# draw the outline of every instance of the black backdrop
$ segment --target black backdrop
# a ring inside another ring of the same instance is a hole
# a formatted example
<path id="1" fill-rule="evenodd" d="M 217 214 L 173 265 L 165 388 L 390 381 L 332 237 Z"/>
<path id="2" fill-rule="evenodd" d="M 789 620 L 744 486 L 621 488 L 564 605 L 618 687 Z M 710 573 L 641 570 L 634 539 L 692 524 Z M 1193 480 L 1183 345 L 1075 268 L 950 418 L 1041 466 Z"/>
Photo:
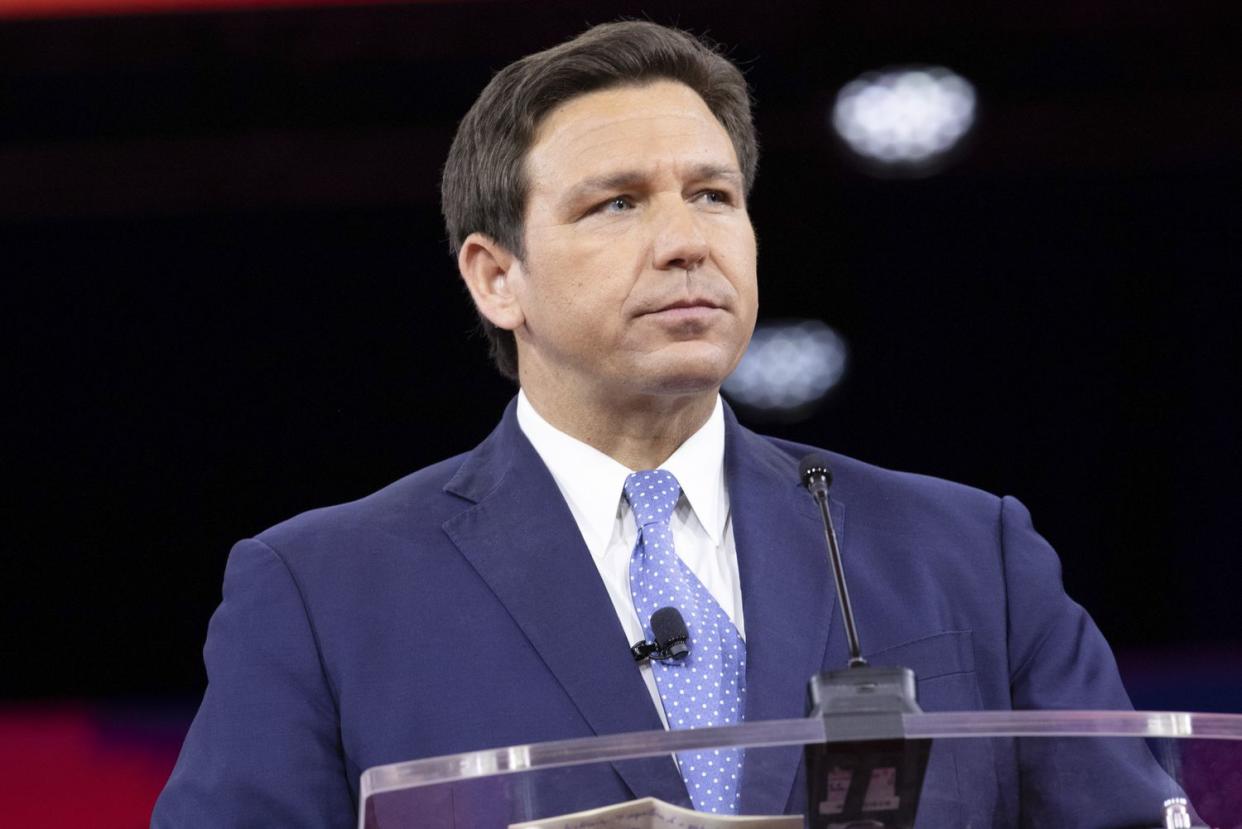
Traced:
<path id="1" fill-rule="evenodd" d="M 456 121 L 495 68 L 594 23 L 634 14 L 712 34 L 748 69 L 765 151 L 751 210 L 760 236 L 761 317 L 818 316 L 840 330 L 852 348 L 849 375 L 814 418 L 764 429 L 894 467 L 940 475 L 1023 498 L 1064 559 L 1066 584 L 1120 649 L 1180 653 L 1199 646 L 1242 663 L 1236 550 L 1238 349 L 1242 62 L 1228 4 L 1181 3 L 1159 11 L 1109 1 L 948 10 L 941 4 L 701 4 L 444 2 L 434 4 L 0 23 L 0 259 L 6 368 L 4 581 L 5 697 L 195 695 L 203 685 L 199 650 L 231 542 L 302 510 L 359 496 L 422 465 L 470 447 L 487 433 L 514 390 L 490 369 L 447 252 L 437 206 L 437 175 Z M 869 68 L 912 62 L 944 63 L 974 82 L 981 98 L 980 122 L 963 157 L 937 177 L 879 181 L 857 170 L 831 136 L 824 119 L 837 87 Z"/>

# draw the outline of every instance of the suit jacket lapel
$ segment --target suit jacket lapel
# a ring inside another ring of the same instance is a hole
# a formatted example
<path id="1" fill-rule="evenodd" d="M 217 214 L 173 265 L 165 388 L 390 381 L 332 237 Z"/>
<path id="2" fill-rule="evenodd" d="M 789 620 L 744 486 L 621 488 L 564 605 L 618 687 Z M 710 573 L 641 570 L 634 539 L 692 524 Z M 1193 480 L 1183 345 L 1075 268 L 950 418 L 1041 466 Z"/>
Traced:
<path id="1" fill-rule="evenodd" d="M 822 668 L 836 604 L 818 509 L 798 480 L 798 459 L 780 450 L 769 441 L 739 426 L 731 412 L 726 411 L 726 471 L 743 598 L 747 656 L 747 697 L 745 719 L 750 722 L 806 716 L 808 679 Z M 785 810 L 802 756 L 801 747 L 755 749 L 747 754 L 743 768 L 741 808 L 743 814 L 776 814 Z M 830 506 L 840 541 L 844 544 L 844 515 L 840 504 L 832 499 Z"/>
<path id="2" fill-rule="evenodd" d="M 444 524 L 445 531 L 506 608 L 596 735 L 663 729 L 662 724 L 628 650 L 629 645 L 606 590 L 574 520 L 550 473 L 517 425 L 514 404 L 510 404 L 498 429 L 470 455 L 445 489 L 476 503 Z M 672 803 L 689 805 L 688 795 L 671 755 L 616 763 L 614 768 L 637 797 L 653 796 Z"/>

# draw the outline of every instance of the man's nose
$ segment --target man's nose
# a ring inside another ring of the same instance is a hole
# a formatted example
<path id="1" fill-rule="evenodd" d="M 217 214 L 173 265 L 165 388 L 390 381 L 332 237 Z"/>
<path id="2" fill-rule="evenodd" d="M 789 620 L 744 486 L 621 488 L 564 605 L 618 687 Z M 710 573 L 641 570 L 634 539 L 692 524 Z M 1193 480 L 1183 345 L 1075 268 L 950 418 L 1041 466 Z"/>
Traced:
<path id="1" fill-rule="evenodd" d="M 709 251 L 708 243 L 693 206 L 678 198 L 676 203 L 659 212 L 656 218 L 654 246 L 654 264 L 657 269 L 676 269 L 693 270 L 707 258 Z"/>

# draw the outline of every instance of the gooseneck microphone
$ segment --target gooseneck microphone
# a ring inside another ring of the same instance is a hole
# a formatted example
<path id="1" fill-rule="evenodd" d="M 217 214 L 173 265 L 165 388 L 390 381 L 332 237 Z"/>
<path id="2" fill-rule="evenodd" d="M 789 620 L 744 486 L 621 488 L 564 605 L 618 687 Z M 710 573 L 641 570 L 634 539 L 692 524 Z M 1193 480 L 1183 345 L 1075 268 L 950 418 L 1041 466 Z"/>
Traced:
<path id="1" fill-rule="evenodd" d="M 670 659 L 678 660 L 683 659 L 688 655 L 689 651 L 687 626 L 681 614 L 676 608 L 669 606 L 655 610 L 650 620 L 655 642 L 640 641 L 631 647 L 630 652 L 635 660 L 640 662 L 645 659 L 665 660 Z"/>
<path id="2" fill-rule="evenodd" d="M 864 667 L 868 664 L 861 654 L 861 648 L 847 586 L 839 547 L 828 503 L 827 494 L 832 482 L 832 474 L 824 455 L 812 454 L 804 457 L 799 464 L 800 479 L 819 505 L 835 584 L 845 623 L 849 652 L 849 668 Z"/>
<path id="3" fill-rule="evenodd" d="M 905 738 L 904 714 L 922 712 L 917 702 L 915 676 L 908 668 L 870 666 L 861 654 L 861 648 L 827 496 L 833 477 L 825 456 L 817 453 L 805 456 L 799 464 L 800 480 L 820 507 L 828 554 L 848 640 L 849 658 L 847 669 L 817 674 L 809 679 L 810 716 L 824 719 L 826 742 L 806 746 L 807 788 L 811 829 L 832 829 L 843 826 L 864 826 L 886 829 L 913 829 L 930 749 L 930 740 Z M 873 780 L 886 780 L 891 796 L 877 799 L 871 795 Z"/>

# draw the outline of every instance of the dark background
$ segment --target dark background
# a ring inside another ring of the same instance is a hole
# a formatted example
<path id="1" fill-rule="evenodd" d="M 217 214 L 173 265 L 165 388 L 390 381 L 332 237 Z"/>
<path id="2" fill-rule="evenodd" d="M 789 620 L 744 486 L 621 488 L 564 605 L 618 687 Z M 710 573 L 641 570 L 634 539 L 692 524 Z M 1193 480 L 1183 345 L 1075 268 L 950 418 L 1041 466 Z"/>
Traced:
<path id="1" fill-rule="evenodd" d="M 761 318 L 820 317 L 841 332 L 851 347 L 850 373 L 817 414 L 801 424 L 756 426 L 884 465 L 942 476 L 1022 498 L 1063 558 L 1066 584 L 1114 642 L 1139 706 L 1242 711 L 1238 541 L 1239 224 L 1242 220 L 1242 38 L 1229 4 L 1098 2 L 967 4 L 449 2 L 424 4 L 0 22 L 0 292 L 6 384 L 3 425 L 6 478 L 0 696 L 10 699 L 196 700 L 205 682 L 199 653 L 231 543 L 302 510 L 360 496 L 427 463 L 469 448 L 488 433 L 514 389 L 490 369 L 438 218 L 438 173 L 456 123 L 495 69 L 596 23 L 631 14 L 710 33 L 748 70 L 764 152 L 750 208 L 760 236 Z M 866 175 L 833 139 L 825 118 L 838 87 L 868 69 L 919 62 L 947 65 L 976 85 L 981 117 L 961 158 L 935 177 L 883 180 Z"/>

